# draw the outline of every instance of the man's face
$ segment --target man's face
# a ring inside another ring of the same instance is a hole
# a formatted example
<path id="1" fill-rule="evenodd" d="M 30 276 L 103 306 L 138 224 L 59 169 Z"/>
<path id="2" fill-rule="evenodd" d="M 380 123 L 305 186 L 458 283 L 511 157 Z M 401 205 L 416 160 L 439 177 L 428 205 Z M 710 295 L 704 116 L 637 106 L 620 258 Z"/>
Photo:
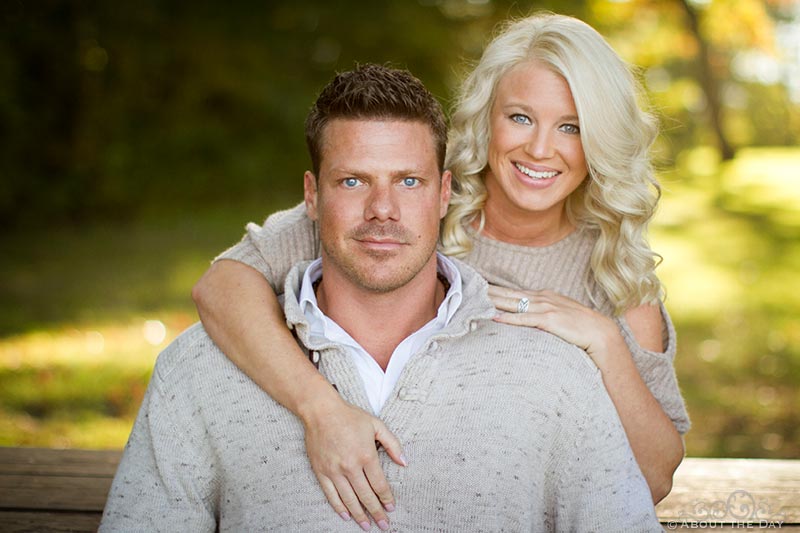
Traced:
<path id="1" fill-rule="evenodd" d="M 336 119 L 325 125 L 319 176 L 305 172 L 305 199 L 309 217 L 319 222 L 325 280 L 339 278 L 371 292 L 390 292 L 407 284 L 426 266 L 434 265 L 440 220 L 446 212 L 450 196 L 450 172 L 439 175 L 433 133 L 423 122 L 392 120 L 364 120 Z"/>

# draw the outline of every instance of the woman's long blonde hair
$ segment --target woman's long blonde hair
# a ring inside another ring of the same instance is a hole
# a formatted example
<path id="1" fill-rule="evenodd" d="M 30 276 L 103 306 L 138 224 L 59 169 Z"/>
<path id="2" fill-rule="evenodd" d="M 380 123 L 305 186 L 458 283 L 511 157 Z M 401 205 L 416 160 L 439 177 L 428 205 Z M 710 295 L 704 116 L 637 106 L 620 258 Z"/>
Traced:
<path id="1" fill-rule="evenodd" d="M 640 88 L 628 66 L 592 27 L 573 17 L 544 13 L 507 23 L 487 47 L 478 63 L 462 84 L 452 117 L 446 165 L 453 173 L 453 193 L 442 231 L 442 252 L 462 257 L 472 249 L 472 242 L 467 228 L 477 220 L 482 225 L 487 194 L 483 179 L 486 168 L 490 138 L 490 113 L 498 81 L 512 66 L 535 59 L 566 79 L 571 90 L 579 118 L 582 143 L 590 176 L 566 199 L 566 213 L 576 227 L 600 230 L 591 258 L 591 271 L 597 283 L 606 293 L 618 314 L 639 305 L 658 301 L 662 296 L 661 285 L 654 272 L 658 258 L 650 248 L 646 239 L 647 226 L 654 212 L 661 193 L 650 162 L 649 150 L 657 135 L 657 123 L 653 116 L 639 108 Z"/>

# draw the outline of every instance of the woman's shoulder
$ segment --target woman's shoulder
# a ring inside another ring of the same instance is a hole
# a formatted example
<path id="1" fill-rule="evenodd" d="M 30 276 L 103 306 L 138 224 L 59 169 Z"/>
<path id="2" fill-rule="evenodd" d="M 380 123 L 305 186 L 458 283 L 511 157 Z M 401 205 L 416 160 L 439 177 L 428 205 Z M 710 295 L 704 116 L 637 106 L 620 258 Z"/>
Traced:
<path id="1" fill-rule="evenodd" d="M 297 240 L 315 242 L 318 238 L 317 224 L 308 217 L 305 204 L 301 203 L 291 208 L 275 212 L 269 215 L 261 225 L 252 222 L 246 225 L 247 234 L 257 243 L 278 243 L 288 240 Z"/>
<path id="2" fill-rule="evenodd" d="M 262 229 L 271 231 L 300 226 L 305 226 L 312 228 L 314 224 L 312 220 L 308 217 L 306 207 L 304 201 L 290 208 L 277 211 L 269 215 L 265 220 L 261 226 Z"/>

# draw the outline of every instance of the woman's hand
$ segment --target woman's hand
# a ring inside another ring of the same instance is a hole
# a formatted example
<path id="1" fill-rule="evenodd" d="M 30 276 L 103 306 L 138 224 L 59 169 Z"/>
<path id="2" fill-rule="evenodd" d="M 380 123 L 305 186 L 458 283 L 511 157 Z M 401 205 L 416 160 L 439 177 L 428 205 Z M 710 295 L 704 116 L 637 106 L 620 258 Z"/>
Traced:
<path id="1" fill-rule="evenodd" d="M 636 367 L 631 353 L 615 321 L 571 299 L 548 290 L 538 291 L 526 291 L 490 286 L 489 295 L 500 313 L 495 317 L 496 321 L 514 325 L 536 327 L 549 332 L 585 350 L 599 368 L 607 391 L 616 408 L 638 463 L 651 491 L 654 503 L 665 497 L 671 489 L 673 475 L 683 456 L 683 442 L 675 427 L 644 382 Z M 647 336 L 645 345 L 652 349 L 661 347 L 661 315 L 658 307 L 646 304 L 626 313 L 626 320 L 635 324 L 634 331 Z M 518 313 L 520 298 L 527 298 L 529 302 L 525 312 Z"/>
<path id="2" fill-rule="evenodd" d="M 400 443 L 377 418 L 347 403 L 313 366 L 287 327 L 282 308 L 273 290 L 261 273 L 237 261 L 224 260 L 216 262 L 196 285 L 192 294 L 205 328 L 227 356 L 273 398 L 299 417 L 305 426 L 307 452 L 313 469 L 331 506 L 345 519 L 352 517 L 362 528 L 369 529 L 370 521 L 361 504 L 367 509 L 381 529 L 388 529 L 388 520 L 385 511 L 394 508 L 394 499 L 378 460 L 376 441 L 380 443 L 395 462 L 404 465 Z"/>
<path id="3" fill-rule="evenodd" d="M 370 530 L 370 521 L 364 510 L 368 512 L 381 530 L 387 530 L 389 526 L 386 511 L 394 511 L 394 498 L 379 461 L 377 443 L 383 446 L 390 457 L 399 465 L 406 466 L 400 442 L 386 427 L 381 420 L 359 408 L 341 400 L 336 402 L 327 402 L 311 415 L 304 416 L 306 449 L 313 470 L 330 504 L 343 519 L 348 520 L 351 515 L 364 531 Z"/>
<path id="4" fill-rule="evenodd" d="M 627 352 L 619 329 L 612 319 L 569 298 L 549 290 L 516 290 L 490 285 L 489 296 L 500 312 L 493 320 L 512 325 L 520 325 L 539 328 L 555 335 L 585 350 L 602 370 L 608 353 L 617 353 L 621 347 Z M 518 313 L 518 304 L 523 297 L 529 300 L 526 312 Z"/>

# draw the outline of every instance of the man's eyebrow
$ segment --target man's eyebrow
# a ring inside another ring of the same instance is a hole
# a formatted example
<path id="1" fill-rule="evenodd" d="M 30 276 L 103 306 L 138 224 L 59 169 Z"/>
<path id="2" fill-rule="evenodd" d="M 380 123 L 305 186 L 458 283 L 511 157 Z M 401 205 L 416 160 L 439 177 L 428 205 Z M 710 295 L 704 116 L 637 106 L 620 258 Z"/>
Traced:
<path id="1" fill-rule="evenodd" d="M 332 168 L 332 172 L 341 175 L 345 175 L 362 178 L 363 177 L 370 177 L 374 175 L 370 172 L 362 171 L 346 168 L 348 167 Z M 418 176 L 422 176 L 426 173 L 420 168 L 407 168 L 405 169 L 400 169 L 392 171 L 388 174 L 392 177 Z"/>

